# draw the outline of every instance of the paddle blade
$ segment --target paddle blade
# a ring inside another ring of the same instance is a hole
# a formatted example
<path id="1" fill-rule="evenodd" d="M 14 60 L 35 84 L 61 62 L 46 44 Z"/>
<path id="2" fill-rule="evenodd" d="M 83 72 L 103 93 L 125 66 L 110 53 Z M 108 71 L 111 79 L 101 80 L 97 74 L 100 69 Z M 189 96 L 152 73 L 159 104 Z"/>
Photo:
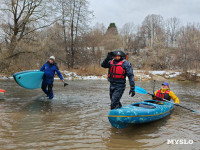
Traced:
<path id="1" fill-rule="evenodd" d="M 5 90 L 1 89 L 0 88 L 0 93 L 1 93 L 5 94 Z"/>
<path id="2" fill-rule="evenodd" d="M 64 87 L 68 85 L 68 83 L 64 83 Z"/>
<path id="3" fill-rule="evenodd" d="M 148 92 L 142 88 L 137 86 L 135 86 L 135 91 L 141 94 L 148 94 Z"/>

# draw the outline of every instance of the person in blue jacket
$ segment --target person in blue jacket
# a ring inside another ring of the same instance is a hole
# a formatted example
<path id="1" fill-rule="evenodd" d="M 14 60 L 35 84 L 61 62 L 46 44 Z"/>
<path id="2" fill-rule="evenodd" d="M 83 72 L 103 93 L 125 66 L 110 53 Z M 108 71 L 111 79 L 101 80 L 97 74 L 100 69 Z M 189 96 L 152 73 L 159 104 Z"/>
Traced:
<path id="1" fill-rule="evenodd" d="M 62 82 L 64 83 L 64 80 L 62 75 L 56 63 L 55 62 L 55 57 L 53 56 L 51 56 L 47 62 L 41 67 L 40 71 L 44 71 L 43 81 L 42 83 L 42 87 L 41 87 L 43 91 L 47 96 L 48 97 L 50 98 L 48 99 L 53 99 L 54 95 L 53 94 L 53 85 L 55 72 L 57 72 L 58 75 Z"/>
<path id="2" fill-rule="evenodd" d="M 115 109 L 123 107 L 120 101 L 120 100 L 124 92 L 126 85 L 126 76 L 128 76 L 130 85 L 130 90 L 129 94 L 132 98 L 135 94 L 135 86 L 133 70 L 131 65 L 130 62 L 126 61 L 125 59 L 126 55 L 123 51 L 119 50 L 117 50 L 113 52 L 109 52 L 106 58 L 102 63 L 101 66 L 105 68 L 109 68 L 108 75 L 108 80 L 110 83 L 110 93 L 111 105 L 111 109 Z"/>

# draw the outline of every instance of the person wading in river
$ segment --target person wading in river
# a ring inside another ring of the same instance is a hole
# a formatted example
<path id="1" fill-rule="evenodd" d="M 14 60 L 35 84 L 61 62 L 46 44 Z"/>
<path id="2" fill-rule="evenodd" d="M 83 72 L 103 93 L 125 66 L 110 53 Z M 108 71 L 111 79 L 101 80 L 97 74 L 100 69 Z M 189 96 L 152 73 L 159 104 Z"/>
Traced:
<path id="1" fill-rule="evenodd" d="M 173 91 L 170 90 L 169 85 L 167 82 L 164 82 L 161 87 L 161 89 L 160 89 L 155 92 L 155 96 L 153 96 L 153 99 L 156 100 L 160 100 L 165 99 L 170 101 L 172 98 L 174 102 L 175 103 L 179 104 L 179 100 L 177 96 L 175 95 Z M 161 97 L 162 99 L 160 99 Z"/>
<path id="2" fill-rule="evenodd" d="M 109 52 L 106 58 L 102 63 L 101 66 L 105 68 L 109 68 L 108 76 L 108 80 L 110 83 L 110 93 L 111 105 L 111 109 L 115 109 L 123 107 L 122 106 L 120 100 L 124 92 L 126 85 L 126 76 L 128 76 L 130 85 L 130 90 L 129 94 L 132 98 L 135 94 L 135 86 L 133 70 L 131 65 L 130 62 L 126 61 L 125 58 L 126 57 L 125 53 L 119 50 L 117 50 L 113 52 Z"/>
<path id="3" fill-rule="evenodd" d="M 42 83 L 42 87 L 41 87 L 43 91 L 47 96 L 48 97 L 50 98 L 48 99 L 53 99 L 54 95 L 53 94 L 53 85 L 55 72 L 57 72 L 58 75 L 62 82 L 64 83 L 64 80 L 62 75 L 56 63 L 55 62 L 55 57 L 53 56 L 51 56 L 47 62 L 41 67 L 40 71 L 44 71 L 43 81 Z"/>

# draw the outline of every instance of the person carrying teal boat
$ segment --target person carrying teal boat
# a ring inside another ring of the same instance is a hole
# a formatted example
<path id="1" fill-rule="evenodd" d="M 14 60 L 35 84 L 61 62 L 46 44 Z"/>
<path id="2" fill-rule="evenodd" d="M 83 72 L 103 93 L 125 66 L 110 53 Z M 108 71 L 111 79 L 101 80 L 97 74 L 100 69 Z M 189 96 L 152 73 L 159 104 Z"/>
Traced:
<path id="1" fill-rule="evenodd" d="M 170 90 L 169 85 L 167 82 L 163 82 L 165 83 L 162 83 L 161 89 L 160 89 L 155 92 L 155 96 L 152 96 L 153 99 L 156 100 L 162 101 L 162 99 L 165 99 L 170 101 L 172 99 L 174 102 L 175 103 L 179 104 L 179 98 L 175 95 L 173 91 Z"/>
<path id="2" fill-rule="evenodd" d="M 53 85 L 55 72 L 57 72 L 58 75 L 61 81 L 64 83 L 64 80 L 62 75 L 56 63 L 55 62 L 55 57 L 53 56 L 51 56 L 47 62 L 41 67 L 40 71 L 44 71 L 43 81 L 42 83 L 42 87 L 41 87 L 43 91 L 47 96 L 48 97 L 50 98 L 48 99 L 53 99 L 54 95 L 53 94 Z"/>

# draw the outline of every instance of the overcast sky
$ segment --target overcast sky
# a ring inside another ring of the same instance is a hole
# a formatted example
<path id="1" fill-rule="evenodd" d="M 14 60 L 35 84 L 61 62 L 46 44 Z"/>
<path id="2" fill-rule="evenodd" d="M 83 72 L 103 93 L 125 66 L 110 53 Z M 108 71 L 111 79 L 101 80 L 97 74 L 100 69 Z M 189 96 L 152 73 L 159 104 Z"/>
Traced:
<path id="1" fill-rule="evenodd" d="M 165 19 L 172 17 L 176 17 L 180 19 L 182 24 L 192 23 L 196 22 L 195 23 L 199 22 L 200 24 L 200 0 L 89 0 L 90 4 L 90 10 L 93 10 L 94 16 L 94 20 L 93 18 L 92 25 L 93 25 L 97 22 L 102 23 L 106 26 L 107 26 L 112 22 L 116 23 L 117 27 L 121 28 L 125 23 L 133 22 L 136 25 L 141 24 L 145 17 L 150 14 L 155 14 L 160 15 Z"/>

